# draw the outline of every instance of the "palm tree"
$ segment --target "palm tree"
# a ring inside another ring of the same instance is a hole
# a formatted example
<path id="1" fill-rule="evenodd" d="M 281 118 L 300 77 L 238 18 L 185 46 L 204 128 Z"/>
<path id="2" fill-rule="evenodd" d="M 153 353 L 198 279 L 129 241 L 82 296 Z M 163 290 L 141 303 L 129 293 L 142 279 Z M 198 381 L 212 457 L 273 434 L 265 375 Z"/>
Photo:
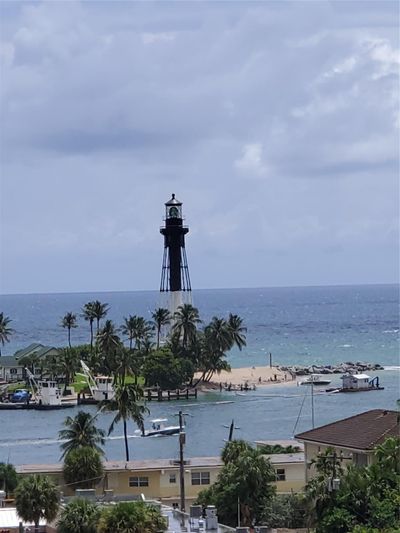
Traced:
<path id="1" fill-rule="evenodd" d="M 100 328 L 100 320 L 104 318 L 107 314 L 109 310 L 109 305 L 106 303 L 101 303 L 101 302 L 97 300 L 92 302 L 91 301 L 92 306 L 93 314 L 97 324 L 97 335 L 99 334 Z"/>
<path id="2" fill-rule="evenodd" d="M 71 485 L 75 488 L 94 488 L 101 480 L 104 474 L 104 469 L 101 456 L 97 450 L 92 447 L 85 446 L 72 450 L 65 458 L 63 468 L 63 476 L 67 485 Z"/>
<path id="3" fill-rule="evenodd" d="M 122 350 L 123 347 L 114 324 L 111 320 L 106 320 L 103 327 L 99 332 L 97 336 L 97 345 L 103 357 L 103 363 L 101 366 L 104 371 L 115 372 L 117 367 L 116 358 L 118 352 Z"/>
<path id="4" fill-rule="evenodd" d="M 203 372 L 200 380 L 209 381 L 215 372 L 230 371 L 230 366 L 226 360 L 226 352 L 232 348 L 233 341 L 228 322 L 224 319 L 213 317 L 210 323 L 204 328 L 204 332 L 201 338 L 201 342 L 200 367 Z"/>
<path id="5" fill-rule="evenodd" d="M 87 302 L 83 307 L 82 311 L 82 315 L 85 321 L 88 321 L 90 326 L 90 342 L 91 352 L 92 354 L 93 346 L 93 324 L 96 317 L 95 314 L 94 306 L 95 302 Z"/>
<path id="6" fill-rule="evenodd" d="M 100 508 L 94 503 L 81 498 L 77 498 L 69 502 L 62 510 L 59 518 L 57 522 L 57 533 L 97 533 L 97 524 L 100 514 Z"/>
<path id="7" fill-rule="evenodd" d="M 115 387 L 115 395 L 113 400 L 101 403 L 99 409 L 104 412 L 111 411 L 116 413 L 112 422 L 109 428 L 108 435 L 112 433 L 117 423 L 123 420 L 123 426 L 125 445 L 126 461 L 129 461 L 129 452 L 127 430 L 127 422 L 130 418 L 135 422 L 139 429 L 144 433 L 144 415 L 150 411 L 140 402 L 143 400 L 143 390 L 137 384 L 117 383 Z"/>
<path id="8" fill-rule="evenodd" d="M 18 483 L 18 479 L 16 471 L 13 465 L 7 463 L 1 462 L 0 465 L 0 490 L 4 490 L 6 494 L 6 498 L 8 498 L 10 493 L 16 488 Z"/>
<path id="9" fill-rule="evenodd" d="M 40 519 L 45 519 L 50 522 L 56 518 L 59 506 L 59 496 L 57 487 L 49 477 L 39 474 L 37 475 L 31 475 L 26 477 L 21 480 L 15 492 L 16 508 L 19 516 L 26 522 L 34 522 L 35 526 L 35 532 L 39 533 L 39 523 Z"/>
<path id="10" fill-rule="evenodd" d="M 246 344 L 246 336 L 247 328 L 243 324 L 243 319 L 238 316 L 238 315 L 230 313 L 228 319 L 228 325 L 234 346 L 235 344 L 241 351 Z"/>
<path id="11" fill-rule="evenodd" d="M 3 312 L 0 312 L 0 342 L 3 347 L 7 341 L 8 342 L 10 341 L 9 336 L 11 336 L 14 332 L 14 330 L 8 325 L 11 321 L 10 317 L 5 316 Z M 1 352 L 1 347 L 0 350 L 0 356 L 2 355 Z"/>
<path id="12" fill-rule="evenodd" d="M 157 349 L 159 348 L 160 342 L 160 336 L 162 327 L 170 324 L 171 320 L 171 316 L 169 310 L 165 308 L 156 308 L 152 315 L 153 321 L 157 334 Z"/>
<path id="13" fill-rule="evenodd" d="M 237 440 L 233 440 L 226 443 L 221 453 L 221 458 L 224 464 L 226 465 L 230 463 L 235 463 L 239 458 L 242 454 L 248 453 L 254 450 L 251 445 L 247 442 L 238 438 Z"/>
<path id="14" fill-rule="evenodd" d="M 189 304 L 182 304 L 178 309 L 174 315 L 174 319 L 173 332 L 177 332 L 182 339 L 182 346 L 185 351 L 189 346 L 195 340 L 197 331 L 197 325 L 201 323 L 198 309 Z"/>
<path id="15" fill-rule="evenodd" d="M 142 317 L 134 315 L 129 315 L 129 317 L 124 319 L 124 323 L 121 328 L 122 334 L 127 335 L 130 343 L 130 350 L 132 350 L 133 341 L 135 341 L 134 345 L 135 349 L 140 350 L 143 343 L 148 340 L 152 332 L 153 328 L 151 324 Z"/>
<path id="16" fill-rule="evenodd" d="M 75 374 L 80 368 L 80 361 L 79 356 L 76 350 L 71 348 L 66 349 L 61 349 L 61 354 L 54 359 L 55 367 L 57 374 L 63 375 L 65 380 L 64 385 L 64 393 L 73 378 Z"/>
<path id="17" fill-rule="evenodd" d="M 78 327 L 76 323 L 76 315 L 71 312 L 69 312 L 65 314 L 65 315 L 62 319 L 61 323 L 61 327 L 66 328 L 68 331 L 68 344 L 71 349 L 71 329 L 76 328 Z"/>
<path id="18" fill-rule="evenodd" d="M 166 519 L 161 515 L 160 511 L 156 508 L 143 502 L 136 501 L 134 502 L 120 502 L 113 506 L 108 508 L 104 508 L 98 524 L 98 533 L 118 532 L 125 533 L 149 533 L 159 531 L 165 531 L 167 527 Z"/>
<path id="19" fill-rule="evenodd" d="M 218 351 L 223 352 L 228 351 L 232 346 L 233 342 L 231 332 L 228 324 L 224 318 L 213 317 L 210 323 L 206 326 L 205 331 L 205 336 L 208 337 L 209 341 Z"/>
<path id="20" fill-rule="evenodd" d="M 66 429 L 59 430 L 59 438 L 68 441 L 61 444 L 62 453 L 61 460 L 73 450 L 82 447 L 90 447 L 96 450 L 99 454 L 104 455 L 104 452 L 100 446 L 105 444 L 105 431 L 96 427 L 95 423 L 97 416 L 93 416 L 89 413 L 80 410 L 77 415 L 73 418 L 69 416 L 65 419 L 63 424 Z"/>

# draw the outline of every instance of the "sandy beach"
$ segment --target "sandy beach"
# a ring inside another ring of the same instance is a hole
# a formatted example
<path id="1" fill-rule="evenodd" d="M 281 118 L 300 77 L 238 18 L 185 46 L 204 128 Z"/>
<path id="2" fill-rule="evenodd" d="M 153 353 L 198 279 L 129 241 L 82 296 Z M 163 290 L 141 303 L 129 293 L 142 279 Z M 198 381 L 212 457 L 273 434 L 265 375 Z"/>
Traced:
<path id="1" fill-rule="evenodd" d="M 293 380 L 290 373 L 282 371 L 276 367 L 262 366 L 256 367 L 233 368 L 230 372 L 223 371 L 219 374 L 214 374 L 211 380 L 211 384 L 219 385 L 219 383 L 238 386 L 247 384 L 249 386 L 255 385 L 258 386 L 267 385 L 277 383 L 296 383 L 296 379 Z M 200 378 L 200 374 L 196 374 L 195 379 Z"/>

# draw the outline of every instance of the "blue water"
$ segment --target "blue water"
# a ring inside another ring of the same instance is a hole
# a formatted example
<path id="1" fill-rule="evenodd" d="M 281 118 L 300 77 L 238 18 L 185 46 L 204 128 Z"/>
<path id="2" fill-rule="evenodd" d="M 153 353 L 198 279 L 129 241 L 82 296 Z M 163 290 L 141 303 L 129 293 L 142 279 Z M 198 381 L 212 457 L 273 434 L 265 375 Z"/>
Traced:
<path id="1" fill-rule="evenodd" d="M 350 360 L 375 361 L 387 365 L 398 365 L 399 349 L 399 287 L 395 285 L 374 285 L 368 286 L 311 287 L 210 290 L 193 291 L 193 300 L 205 322 L 215 315 L 225 316 L 230 312 L 239 314 L 248 328 L 247 346 L 242 352 L 234 351 L 230 354 L 230 363 L 235 367 L 265 364 L 268 352 L 272 352 L 275 364 L 288 364 L 332 363 Z M 96 298 L 111 305 L 108 317 L 120 325 L 124 317 L 130 314 L 140 314 L 150 319 L 151 311 L 159 305 L 159 293 L 150 291 L 138 292 L 15 295 L 4 295 L 0 297 L 0 309 L 13 320 L 12 327 L 17 331 L 3 350 L 3 354 L 12 354 L 18 349 L 34 342 L 57 346 L 66 345 L 67 331 L 59 326 L 62 316 L 69 311 L 79 314 L 83 304 Z M 89 341 L 88 324 L 80 317 L 78 328 L 72 331 L 72 342 L 77 344 Z"/>
<path id="2" fill-rule="evenodd" d="M 333 363 L 351 360 L 378 362 L 391 367 L 399 365 L 399 298 L 398 285 L 374 286 L 285 288 L 274 288 L 194 291 L 194 302 L 206 322 L 214 315 L 240 314 L 248 328 L 247 345 L 243 352 L 233 351 L 228 359 L 236 367 L 267 364 L 267 353 L 272 352 L 275 364 Z M 241 396 L 231 393 L 208 393 L 195 401 L 148 404 L 151 410 L 149 418 L 166 417 L 171 421 L 180 408 L 191 415 L 187 420 L 187 456 L 217 455 L 223 447 L 231 418 L 239 428 L 237 436 L 252 441 L 260 439 L 287 439 L 293 436 L 296 423 L 307 387 L 272 385 Z M 10 354 L 32 342 L 61 346 L 66 344 L 66 332 L 58 324 L 67 310 L 79 313 L 83 304 L 96 298 L 111 305 L 109 316 L 119 325 L 127 314 L 141 314 L 150 318 L 151 310 L 159 304 L 158 294 L 154 292 L 133 292 L 129 293 L 115 293 L 0 296 L 0 310 L 13 319 L 12 326 L 17 331 L 3 353 Z M 9 460 L 15 463 L 56 462 L 60 455 L 57 435 L 65 416 L 76 414 L 76 410 L 40 412 L 36 411 L 0 411 L 0 461 Z M 392 369 L 378 373 L 385 390 L 358 394 L 315 395 L 315 423 L 320 425 L 373 408 L 395 409 L 399 391 L 399 371 Z M 132 458 L 175 457 L 179 448 L 176 437 L 142 439 L 136 435 L 134 426 L 130 425 Z M 106 442 L 106 454 L 109 459 L 124 459 L 123 440 L 117 438 Z M 311 428 L 311 399 L 307 396 L 295 432 Z M 88 325 L 80 318 L 79 328 L 73 331 L 73 342 L 88 342 Z M 101 427 L 108 428 L 112 416 L 101 414 L 98 420 Z M 117 427 L 114 436 L 121 437 L 121 428 Z M 86 406 L 85 410 L 96 412 L 95 406 Z M 332 386 L 339 382 L 339 376 L 334 376 Z"/>

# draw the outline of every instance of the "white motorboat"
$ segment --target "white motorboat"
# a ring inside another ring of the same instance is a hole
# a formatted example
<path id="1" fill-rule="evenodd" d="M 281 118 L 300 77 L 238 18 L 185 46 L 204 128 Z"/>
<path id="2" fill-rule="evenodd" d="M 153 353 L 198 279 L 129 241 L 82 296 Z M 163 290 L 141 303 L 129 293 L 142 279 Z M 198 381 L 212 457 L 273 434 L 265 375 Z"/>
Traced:
<path id="1" fill-rule="evenodd" d="M 151 429 L 145 430 L 142 436 L 148 436 L 163 435 L 167 436 L 177 434 L 180 432 L 180 426 L 168 426 L 164 424 L 169 420 L 165 418 L 163 419 L 157 419 L 151 420 L 152 424 Z"/>
<path id="2" fill-rule="evenodd" d="M 307 378 L 301 381 L 300 380 L 300 385 L 327 385 L 331 383 L 331 380 L 327 379 L 324 375 L 318 374 L 310 374 Z"/>

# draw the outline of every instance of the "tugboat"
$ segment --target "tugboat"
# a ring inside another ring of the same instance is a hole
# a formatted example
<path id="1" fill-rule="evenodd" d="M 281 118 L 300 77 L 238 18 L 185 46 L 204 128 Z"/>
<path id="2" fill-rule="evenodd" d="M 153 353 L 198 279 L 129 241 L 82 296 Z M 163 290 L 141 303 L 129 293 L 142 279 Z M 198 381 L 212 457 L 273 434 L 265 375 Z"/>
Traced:
<path id="1" fill-rule="evenodd" d="M 157 419 L 151 420 L 152 424 L 151 429 L 145 430 L 142 436 L 146 437 L 147 436 L 163 435 L 166 436 L 177 434 L 180 432 L 180 426 L 167 426 L 164 424 L 169 419 L 163 418 L 165 419 Z"/>

